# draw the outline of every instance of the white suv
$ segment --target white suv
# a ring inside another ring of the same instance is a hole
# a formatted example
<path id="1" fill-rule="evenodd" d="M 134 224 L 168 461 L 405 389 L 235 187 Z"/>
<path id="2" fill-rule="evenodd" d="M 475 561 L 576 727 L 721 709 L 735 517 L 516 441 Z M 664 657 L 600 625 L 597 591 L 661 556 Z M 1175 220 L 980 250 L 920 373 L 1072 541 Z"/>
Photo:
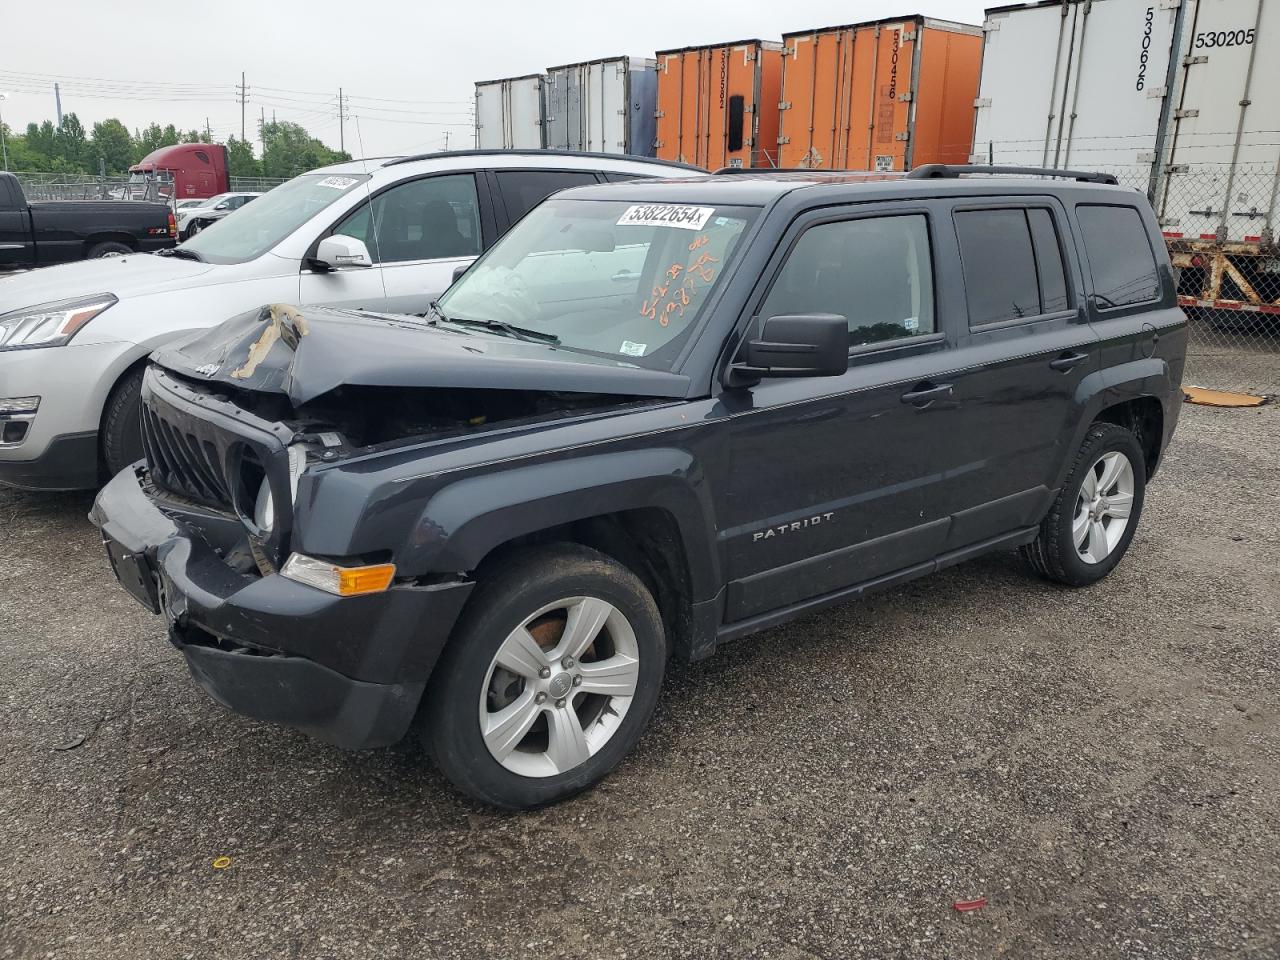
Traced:
<path id="1" fill-rule="evenodd" d="M 318 303 L 401 313 L 421 313 L 450 284 L 456 269 L 470 263 L 513 223 L 552 192 L 588 183 L 702 172 L 685 165 L 614 155 L 540 151 L 477 150 L 350 162 L 310 172 L 283 184 L 163 255 L 130 255 L 46 268 L 0 280 L 0 483 L 31 489 L 75 489 L 96 487 L 104 469 L 112 474 L 141 456 L 138 409 L 141 375 L 146 358 L 156 347 L 270 302 Z"/>

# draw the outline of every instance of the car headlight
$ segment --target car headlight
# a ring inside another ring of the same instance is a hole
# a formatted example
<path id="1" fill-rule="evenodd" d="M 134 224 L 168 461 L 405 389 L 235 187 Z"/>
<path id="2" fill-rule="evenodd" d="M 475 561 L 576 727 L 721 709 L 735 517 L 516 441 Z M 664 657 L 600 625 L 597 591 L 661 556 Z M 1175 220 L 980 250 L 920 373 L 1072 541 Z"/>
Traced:
<path id="1" fill-rule="evenodd" d="M 270 534 L 274 528 L 275 518 L 275 507 L 269 479 L 264 477 L 259 487 L 254 506 L 254 524 L 264 534 Z M 293 444 L 288 451 L 290 494 L 291 501 L 296 501 L 299 480 L 307 465 L 307 446 L 303 444 Z"/>
<path id="2" fill-rule="evenodd" d="M 93 318 L 118 302 L 114 295 L 103 294 L 90 297 L 59 301 L 13 311 L 0 316 L 0 351 L 64 345 Z"/>
<path id="3" fill-rule="evenodd" d="M 269 480 L 264 478 L 261 484 L 256 500 L 254 512 L 254 524 L 264 534 L 270 534 L 274 527 L 275 515 L 274 505 Z"/>

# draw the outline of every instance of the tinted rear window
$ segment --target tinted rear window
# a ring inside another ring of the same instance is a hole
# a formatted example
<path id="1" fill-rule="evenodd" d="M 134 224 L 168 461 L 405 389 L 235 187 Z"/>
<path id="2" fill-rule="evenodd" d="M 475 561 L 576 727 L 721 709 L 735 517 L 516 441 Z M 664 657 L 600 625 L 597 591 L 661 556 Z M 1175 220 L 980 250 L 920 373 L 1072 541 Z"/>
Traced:
<path id="1" fill-rule="evenodd" d="M 1102 309 L 1155 301 L 1161 295 L 1158 268 L 1139 210 L 1128 206 L 1079 205 L 1076 209 L 1086 247 L 1095 294 Z"/>
<path id="2" fill-rule="evenodd" d="M 957 211 L 955 220 L 962 258 L 970 325 L 974 326 L 1038 315 L 1043 312 L 1041 308 L 1036 265 L 1026 213 L 1023 209 Z"/>
<path id="3" fill-rule="evenodd" d="M 508 215 L 512 223 L 520 219 L 531 209 L 552 193 L 573 187 L 598 183 L 596 173 L 588 171 L 547 170 L 517 170 L 513 171 L 498 171 L 497 176 Z"/>
<path id="4" fill-rule="evenodd" d="M 1064 311 L 1069 305 L 1061 248 L 1050 210 L 1042 208 L 1031 208 L 1027 213 L 1035 248 L 1036 261 L 1041 283 L 1042 308 L 1045 313 Z"/>

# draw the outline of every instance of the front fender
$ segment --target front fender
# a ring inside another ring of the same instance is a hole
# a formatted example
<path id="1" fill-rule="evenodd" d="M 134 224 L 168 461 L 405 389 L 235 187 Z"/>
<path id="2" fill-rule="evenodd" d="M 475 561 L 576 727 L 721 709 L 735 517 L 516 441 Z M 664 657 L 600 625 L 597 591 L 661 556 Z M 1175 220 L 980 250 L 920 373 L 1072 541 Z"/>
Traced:
<path id="1" fill-rule="evenodd" d="M 715 548 L 714 513 L 701 466 L 691 452 L 674 447 L 613 452 L 525 465 L 495 473 L 461 478 L 435 491 L 424 506 L 396 561 L 400 569 L 411 574 L 473 571 L 493 549 L 513 539 L 567 523 L 631 509 L 654 508 L 665 510 L 674 518 L 683 539 L 695 601 L 713 596 L 721 577 Z"/>

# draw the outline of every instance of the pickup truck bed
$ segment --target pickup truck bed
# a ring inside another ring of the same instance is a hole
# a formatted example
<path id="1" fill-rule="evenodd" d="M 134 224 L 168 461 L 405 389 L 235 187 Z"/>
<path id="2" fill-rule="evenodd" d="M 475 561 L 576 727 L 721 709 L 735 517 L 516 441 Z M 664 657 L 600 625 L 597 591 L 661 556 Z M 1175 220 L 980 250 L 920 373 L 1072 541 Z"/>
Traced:
<path id="1" fill-rule="evenodd" d="M 173 246 L 176 241 L 176 228 L 171 209 L 164 203 L 133 201 L 51 201 L 28 203 L 18 179 L 10 173 L 0 173 L 0 269 L 29 268 L 129 252 L 148 252 Z"/>

